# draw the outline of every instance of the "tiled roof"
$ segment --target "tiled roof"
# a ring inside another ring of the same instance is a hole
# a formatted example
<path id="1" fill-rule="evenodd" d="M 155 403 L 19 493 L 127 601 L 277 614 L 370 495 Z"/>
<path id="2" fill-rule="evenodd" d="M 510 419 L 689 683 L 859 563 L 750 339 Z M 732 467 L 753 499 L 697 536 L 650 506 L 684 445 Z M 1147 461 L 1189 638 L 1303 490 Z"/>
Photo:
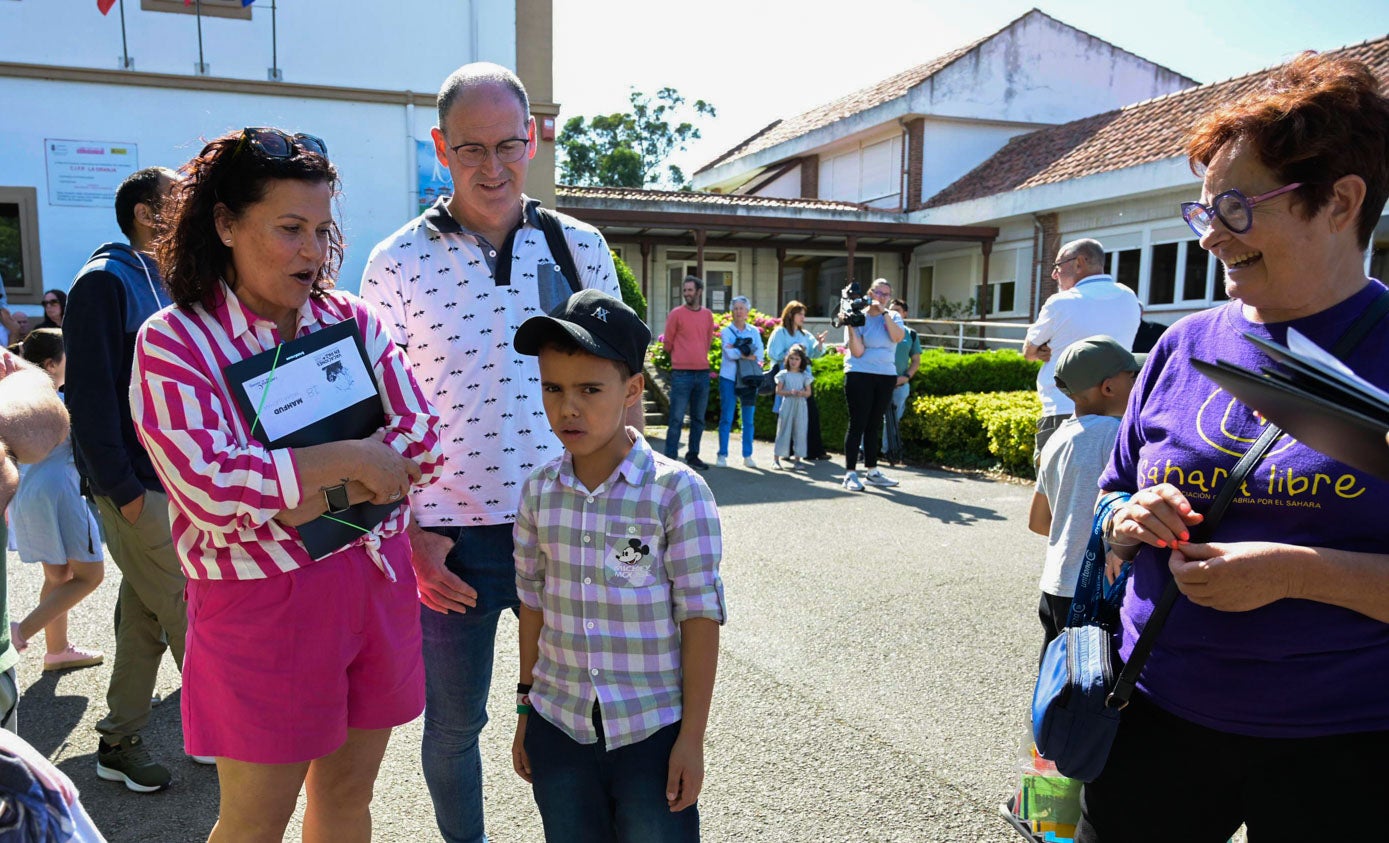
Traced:
<path id="1" fill-rule="evenodd" d="M 899 73 L 889 78 L 788 119 L 778 119 L 697 170 L 696 174 L 709 170 L 727 161 L 772 147 L 856 114 L 905 96 L 909 91 L 997 34 L 993 33 L 971 44 Z"/>
<path id="2" fill-rule="evenodd" d="M 787 199 L 737 194 L 722 194 L 701 192 L 599 187 L 583 187 L 556 185 L 556 197 L 568 199 L 601 199 L 621 201 L 666 202 L 716 209 L 751 208 L 771 208 L 846 211 L 862 211 L 864 206 L 857 203 L 820 199 Z"/>
<path id="3" fill-rule="evenodd" d="M 1202 115 L 1258 86 L 1267 75 L 1267 69 L 1241 77 L 1196 87 L 1101 114 L 1013 138 L 1001 151 L 927 201 L 924 207 L 931 208 L 1064 181 L 1182 156 L 1186 132 Z M 1389 83 L 1389 36 L 1326 53 L 1365 62 L 1383 82 Z"/>

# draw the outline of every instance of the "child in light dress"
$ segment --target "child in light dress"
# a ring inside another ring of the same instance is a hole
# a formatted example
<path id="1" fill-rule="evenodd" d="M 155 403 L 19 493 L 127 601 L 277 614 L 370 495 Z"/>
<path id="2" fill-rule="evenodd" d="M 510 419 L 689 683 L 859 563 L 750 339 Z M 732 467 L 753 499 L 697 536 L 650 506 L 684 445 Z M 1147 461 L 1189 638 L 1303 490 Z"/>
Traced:
<path id="1" fill-rule="evenodd" d="M 786 355 L 783 369 L 775 376 L 776 394 L 781 400 L 774 451 L 774 463 L 777 468 L 784 468 L 782 458 L 793 462 L 798 458 L 790 456 L 793 448 L 796 454 L 805 454 L 808 425 L 808 399 L 811 394 L 813 378 L 808 354 L 804 346 L 797 343 L 789 349 Z"/>

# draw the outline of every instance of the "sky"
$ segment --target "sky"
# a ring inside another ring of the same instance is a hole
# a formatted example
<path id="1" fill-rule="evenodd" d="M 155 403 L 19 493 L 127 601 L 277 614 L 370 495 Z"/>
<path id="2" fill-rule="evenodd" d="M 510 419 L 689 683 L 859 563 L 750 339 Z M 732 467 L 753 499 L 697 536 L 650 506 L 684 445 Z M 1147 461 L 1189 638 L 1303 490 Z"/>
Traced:
<path id="1" fill-rule="evenodd" d="M 674 160 L 689 174 L 775 119 L 795 115 L 990 34 L 1036 6 L 1054 18 L 1205 84 L 1279 64 L 1305 49 L 1325 50 L 1389 35 L 1389 0 L 1226 0 L 1166 0 L 1162 3 L 1088 0 L 850 0 L 831 3 L 802 0 L 701 0 L 695 3 L 660 0 L 554 0 L 554 99 L 561 104 L 560 126 L 570 117 L 626 110 L 630 86 L 649 93 L 670 85 L 690 100 L 703 99 L 717 107 L 717 118 L 699 121 L 704 136 Z"/>

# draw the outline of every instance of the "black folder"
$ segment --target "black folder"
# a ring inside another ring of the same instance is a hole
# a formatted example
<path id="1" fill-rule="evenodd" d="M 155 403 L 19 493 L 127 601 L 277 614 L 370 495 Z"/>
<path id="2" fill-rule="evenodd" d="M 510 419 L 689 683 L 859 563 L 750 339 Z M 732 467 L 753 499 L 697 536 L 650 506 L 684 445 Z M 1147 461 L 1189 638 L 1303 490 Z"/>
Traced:
<path id="1" fill-rule="evenodd" d="M 1389 427 L 1389 403 L 1347 377 L 1282 345 L 1252 334 L 1244 335 L 1284 368 L 1265 367 L 1258 373 L 1221 360 L 1214 363 L 1192 359 L 1193 366 L 1229 393 L 1304 444 L 1347 465 L 1389 481 L 1389 446 L 1384 439 Z"/>
<path id="2" fill-rule="evenodd" d="M 348 319 L 225 367 L 224 373 L 240 410 L 249 427 L 257 418 L 257 408 L 246 391 L 244 384 L 278 367 L 351 337 L 369 375 L 373 370 L 355 321 Z M 371 396 L 305 427 L 267 442 L 264 428 L 257 424 L 251 431 L 252 437 L 269 449 L 299 448 L 336 441 L 365 438 L 380 429 L 385 421 L 385 412 L 379 394 L 379 384 Z M 388 504 L 360 503 L 336 514 L 322 516 L 297 528 L 306 549 L 314 559 L 320 559 L 353 542 L 380 524 L 406 502 L 401 501 Z"/>

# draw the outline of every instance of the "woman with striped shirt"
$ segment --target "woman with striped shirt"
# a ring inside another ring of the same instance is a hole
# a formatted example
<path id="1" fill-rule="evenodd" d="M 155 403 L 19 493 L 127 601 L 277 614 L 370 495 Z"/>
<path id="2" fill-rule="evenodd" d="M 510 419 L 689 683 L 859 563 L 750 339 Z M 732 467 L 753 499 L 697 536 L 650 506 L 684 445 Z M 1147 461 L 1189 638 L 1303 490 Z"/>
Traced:
<path id="1" fill-rule="evenodd" d="M 372 787 L 392 729 L 422 712 L 424 690 L 418 605 L 408 537 L 408 494 L 434 481 L 442 465 L 437 416 L 415 381 L 408 362 L 365 301 L 331 289 L 343 250 L 331 207 L 339 180 L 321 139 L 269 129 L 249 129 L 214 140 L 187 165 L 157 257 L 174 304 L 146 321 L 137 342 L 131 406 L 138 433 L 169 493 L 173 536 L 188 583 L 188 628 L 181 703 L 187 752 L 217 757 L 222 806 L 210 840 L 279 840 L 307 783 L 304 840 L 368 840 Z M 256 420 L 239 411 L 224 371 L 228 365 L 344 320 L 353 320 L 364 342 L 382 403 L 384 425 L 372 436 L 299 448 L 268 449 L 250 434 Z M 382 524 L 350 544 L 317 560 L 306 550 L 296 527 L 341 507 L 346 502 L 402 503 Z"/>

